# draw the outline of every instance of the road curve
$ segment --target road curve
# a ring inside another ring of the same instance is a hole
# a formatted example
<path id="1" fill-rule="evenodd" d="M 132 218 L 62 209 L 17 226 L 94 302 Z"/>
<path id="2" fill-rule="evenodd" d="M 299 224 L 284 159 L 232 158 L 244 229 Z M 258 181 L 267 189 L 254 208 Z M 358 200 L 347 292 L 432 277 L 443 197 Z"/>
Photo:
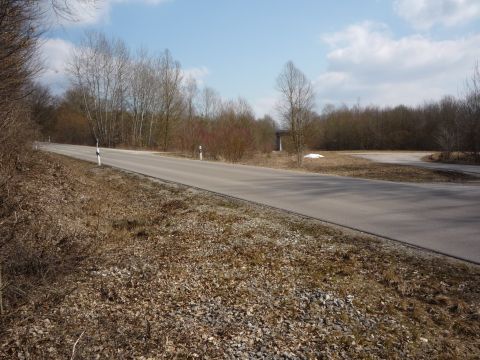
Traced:
<path id="1" fill-rule="evenodd" d="M 230 164 L 163 157 L 151 152 L 107 149 L 102 149 L 102 162 L 107 165 L 243 199 L 291 211 L 319 219 L 414 245 L 480 264 L 480 186 L 455 184 L 423 184 L 403 183 L 342 177 Z M 96 161 L 95 148 L 83 146 L 44 144 L 42 149 L 88 161 Z"/>
<path id="2" fill-rule="evenodd" d="M 395 152 L 381 152 L 377 153 L 373 152 L 363 153 L 346 153 L 349 155 L 366 159 L 377 162 L 391 164 L 406 165 L 413 166 L 435 170 L 460 172 L 472 176 L 480 177 L 480 165 L 448 164 L 450 163 L 431 162 L 423 161 L 422 159 L 427 156 L 433 154 L 430 152 L 401 152 L 397 151 Z"/>

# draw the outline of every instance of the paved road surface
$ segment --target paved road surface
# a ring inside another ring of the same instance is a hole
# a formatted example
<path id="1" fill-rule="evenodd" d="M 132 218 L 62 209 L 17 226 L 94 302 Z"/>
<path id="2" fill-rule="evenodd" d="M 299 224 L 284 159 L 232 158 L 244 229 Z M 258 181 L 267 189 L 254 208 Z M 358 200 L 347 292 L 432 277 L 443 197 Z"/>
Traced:
<path id="1" fill-rule="evenodd" d="M 102 149 L 102 160 L 105 164 L 155 177 L 188 185 L 292 211 L 312 217 L 401 241 L 474 262 L 480 263 L 480 186 L 472 185 L 435 184 L 410 184 L 332 176 L 230 164 L 163 157 L 153 153 L 122 150 Z M 96 161 L 94 147 L 49 144 L 43 146 L 46 150 L 90 161 Z"/>
<path id="2" fill-rule="evenodd" d="M 371 152 L 367 153 L 351 153 L 350 155 L 367 159 L 375 162 L 395 164 L 416 166 L 431 169 L 447 171 L 454 171 L 480 177 L 480 166 L 473 165 L 451 164 L 430 162 L 422 161 L 421 159 L 426 156 L 432 154 L 431 152 L 391 152 L 393 153 L 384 152 L 374 153 Z"/>

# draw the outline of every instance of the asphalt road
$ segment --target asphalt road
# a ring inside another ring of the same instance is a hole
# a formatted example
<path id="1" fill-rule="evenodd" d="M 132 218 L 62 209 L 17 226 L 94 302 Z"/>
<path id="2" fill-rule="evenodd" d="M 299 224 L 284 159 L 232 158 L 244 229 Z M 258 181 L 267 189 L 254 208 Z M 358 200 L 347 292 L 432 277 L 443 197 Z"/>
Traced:
<path id="1" fill-rule="evenodd" d="M 352 153 L 348 155 L 364 158 L 376 162 L 394 164 L 415 166 L 430 169 L 448 171 L 453 171 L 467 174 L 480 177 L 480 166 L 472 165 L 453 164 L 429 162 L 423 161 L 421 159 L 426 156 L 432 154 L 431 152 L 394 152 L 390 153 L 386 152 L 382 152 L 376 153 L 371 152 L 367 153 Z"/>
<path id="2" fill-rule="evenodd" d="M 162 179 L 196 187 L 283 209 L 414 245 L 470 261 L 480 263 L 480 186 L 451 184 L 411 184 L 323 175 L 230 164 L 163 157 L 155 153 L 124 150 L 102 149 L 102 160 L 104 164 Z M 81 146 L 46 144 L 43 149 L 89 161 L 96 161 L 95 148 Z"/>

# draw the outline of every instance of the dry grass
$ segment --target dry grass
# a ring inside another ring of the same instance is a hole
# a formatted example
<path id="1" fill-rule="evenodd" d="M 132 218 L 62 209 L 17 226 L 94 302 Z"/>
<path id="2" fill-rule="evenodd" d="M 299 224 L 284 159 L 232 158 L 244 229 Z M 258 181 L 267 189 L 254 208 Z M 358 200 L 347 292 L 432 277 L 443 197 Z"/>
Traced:
<path id="1" fill-rule="evenodd" d="M 296 166 L 295 156 L 286 153 L 256 154 L 249 159 L 242 161 L 243 164 L 275 168 L 284 169 L 293 169 L 324 174 L 373 179 L 406 182 L 463 182 L 476 179 L 464 174 L 426 169 L 410 166 L 377 163 L 369 160 L 347 155 L 341 152 L 324 151 L 320 151 L 320 153 L 326 157 L 319 159 L 305 159 L 302 169 Z"/>
<path id="2" fill-rule="evenodd" d="M 479 158 L 476 159 L 472 153 L 458 152 L 453 152 L 448 154 L 444 153 L 438 153 L 438 152 L 424 158 L 425 161 L 439 162 L 455 164 L 477 165 L 480 166 Z"/>
<path id="3" fill-rule="evenodd" d="M 238 163 L 247 165 L 289 170 L 303 171 L 331 175 L 402 182 L 468 182 L 470 181 L 477 182 L 478 178 L 470 176 L 465 174 L 448 171 L 444 171 L 401 165 L 379 163 L 358 157 L 351 156 L 341 151 L 318 151 L 325 157 L 320 159 L 304 159 L 304 163 L 302 167 L 297 166 L 295 155 L 291 155 L 286 152 L 258 153 L 251 154 Z M 174 152 L 163 152 L 159 155 L 186 158 L 191 158 L 191 155 Z M 225 161 L 219 157 L 218 161 Z M 348 153 L 353 153 L 356 151 L 348 151 Z M 382 151 L 374 151 L 377 153 Z"/>
<path id="4" fill-rule="evenodd" d="M 42 210 L 53 215 L 51 221 L 60 225 L 82 228 L 84 234 L 97 239 L 91 256 L 79 264 L 76 271 L 63 274 L 43 290 L 43 295 L 30 298 L 3 321 L 0 336 L 0 357 L 25 359 L 70 358 L 75 343 L 75 359 L 114 358 L 118 359 L 201 358 L 348 358 L 390 359 L 476 358 L 480 351 L 480 269 L 475 266 L 416 251 L 396 244 L 344 233 L 316 222 L 308 221 L 256 206 L 252 206 L 186 188 L 154 182 L 107 168 L 97 168 L 90 164 L 52 155 L 44 155 L 44 161 L 37 165 L 37 177 L 28 188 L 30 192 L 50 199 Z M 51 166 L 57 166 L 62 179 L 54 178 Z"/>
<path id="5" fill-rule="evenodd" d="M 0 199 L 2 210 L 0 214 L 0 262 L 4 287 L 1 299 L 6 310 L 5 316 L 1 318 L 2 321 L 8 319 L 16 308 L 32 297 L 42 296 L 42 288 L 49 285 L 60 275 L 75 271 L 76 267 L 89 253 L 89 246 L 96 237 L 96 233 L 85 231 L 84 227 L 69 215 L 78 211 L 74 206 L 76 198 L 82 190 L 77 187 L 74 192 L 70 183 L 73 179 L 67 169 L 57 163 L 47 164 L 48 159 L 32 151 L 19 149 L 21 157 L 16 164 L 15 170 L 10 169 L 9 173 L 14 175 L 9 181 L 8 196 L 3 193 Z"/>

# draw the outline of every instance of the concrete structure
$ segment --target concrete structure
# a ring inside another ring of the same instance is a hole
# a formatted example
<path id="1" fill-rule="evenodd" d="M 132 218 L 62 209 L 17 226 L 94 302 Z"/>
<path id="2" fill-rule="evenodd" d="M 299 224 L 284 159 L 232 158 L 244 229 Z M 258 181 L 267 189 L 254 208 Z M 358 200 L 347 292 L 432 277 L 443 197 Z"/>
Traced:
<path id="1" fill-rule="evenodd" d="M 282 137 L 288 136 L 290 134 L 289 130 L 276 130 L 276 151 L 283 151 Z"/>

